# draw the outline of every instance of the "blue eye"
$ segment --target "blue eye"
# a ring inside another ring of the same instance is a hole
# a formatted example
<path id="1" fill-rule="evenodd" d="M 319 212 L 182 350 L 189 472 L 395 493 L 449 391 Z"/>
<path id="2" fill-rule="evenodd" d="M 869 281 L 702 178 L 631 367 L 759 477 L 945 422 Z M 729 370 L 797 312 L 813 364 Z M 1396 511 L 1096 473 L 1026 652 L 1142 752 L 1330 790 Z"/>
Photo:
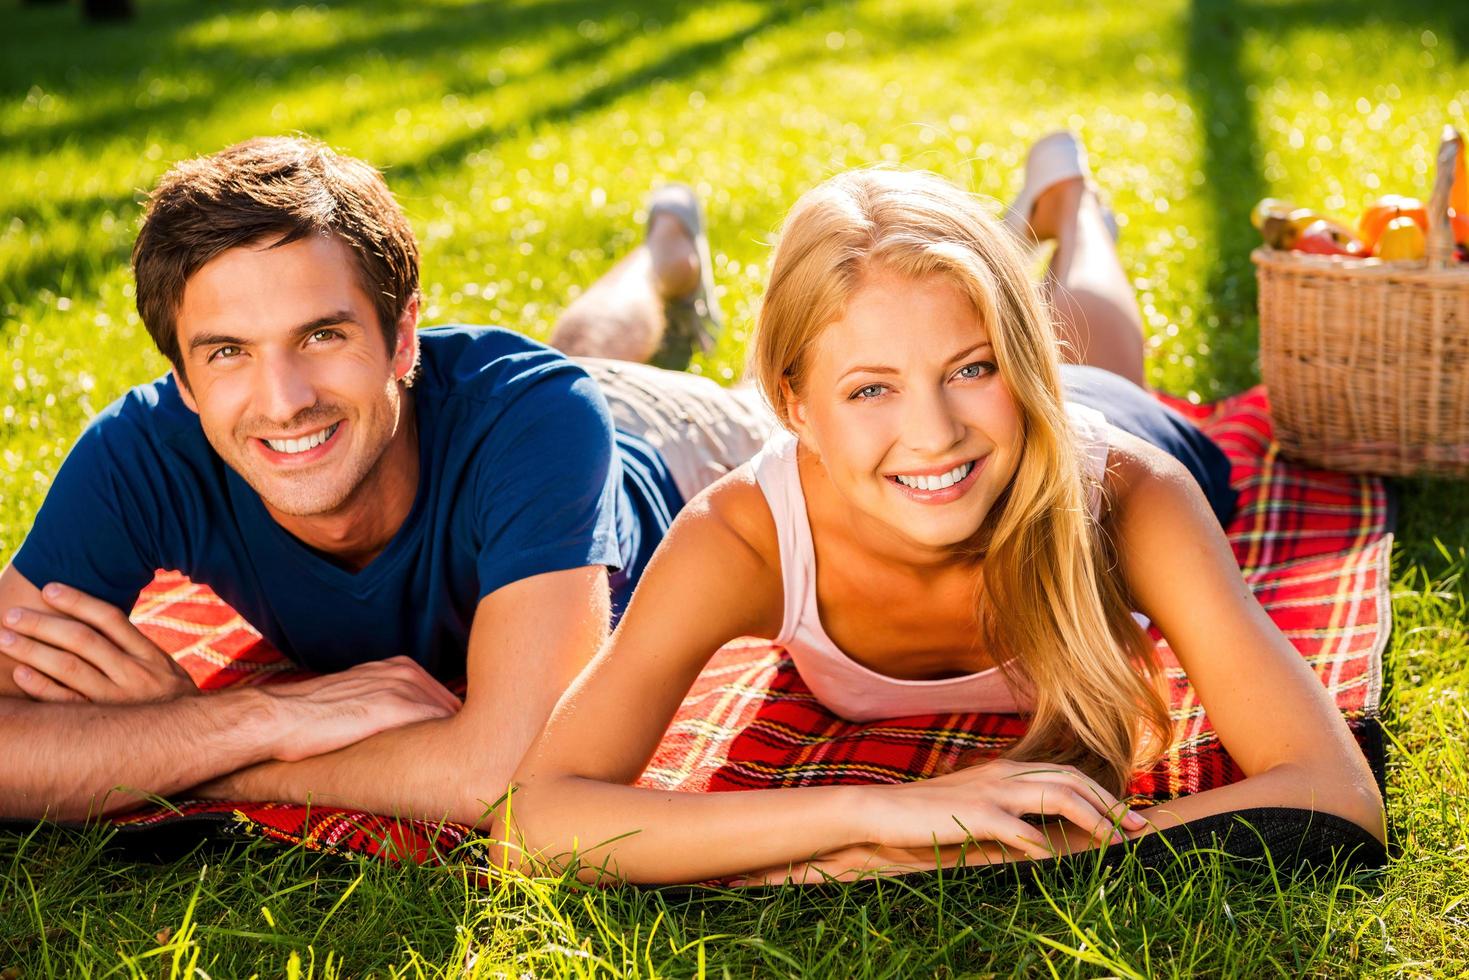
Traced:
<path id="1" fill-rule="evenodd" d="M 997 370 L 996 365 L 988 361 L 970 363 L 962 367 L 955 373 L 955 377 L 966 379 L 978 379 L 992 374 Z"/>
<path id="2" fill-rule="evenodd" d="M 870 384 L 857 389 L 849 398 L 849 400 L 869 400 L 880 396 L 887 391 L 887 386 L 880 384 Z"/>

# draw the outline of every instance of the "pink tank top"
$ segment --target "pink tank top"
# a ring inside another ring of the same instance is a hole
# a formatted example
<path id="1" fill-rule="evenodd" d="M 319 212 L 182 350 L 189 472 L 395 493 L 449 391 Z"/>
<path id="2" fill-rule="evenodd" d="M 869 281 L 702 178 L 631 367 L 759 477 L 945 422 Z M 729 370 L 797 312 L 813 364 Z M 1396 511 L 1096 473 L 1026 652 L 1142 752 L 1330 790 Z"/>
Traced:
<path id="1" fill-rule="evenodd" d="M 869 669 L 844 653 L 826 633 L 818 615 L 814 545 L 796 461 L 797 440 L 791 432 L 779 428 L 753 460 L 754 473 L 771 511 L 777 529 L 784 600 L 782 624 L 774 643 L 785 648 L 805 683 L 828 710 L 848 719 L 863 722 L 925 714 L 974 712 L 997 713 L 1024 713 L 1031 705 L 1011 689 L 999 667 L 950 678 L 931 680 L 898 679 Z M 1108 452 L 1105 417 L 1093 409 L 1068 403 L 1066 407 L 1082 459 L 1092 513 L 1097 514 Z"/>

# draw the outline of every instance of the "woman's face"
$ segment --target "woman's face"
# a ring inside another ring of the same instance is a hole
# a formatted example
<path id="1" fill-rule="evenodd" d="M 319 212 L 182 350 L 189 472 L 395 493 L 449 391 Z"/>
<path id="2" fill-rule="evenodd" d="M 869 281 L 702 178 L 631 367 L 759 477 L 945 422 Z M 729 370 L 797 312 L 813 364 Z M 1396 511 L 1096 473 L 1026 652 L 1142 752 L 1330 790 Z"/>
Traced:
<path id="1" fill-rule="evenodd" d="M 966 294 L 944 276 L 910 279 L 885 269 L 870 269 L 851 296 L 842 317 L 827 327 L 814 346 L 802 393 L 788 396 L 791 421 L 803 444 L 817 455 L 838 495 L 855 511 L 859 521 L 922 551 L 947 551 L 971 538 L 1015 472 L 1021 449 L 1021 418 L 1009 388 L 997 372 L 989 337 Z"/>

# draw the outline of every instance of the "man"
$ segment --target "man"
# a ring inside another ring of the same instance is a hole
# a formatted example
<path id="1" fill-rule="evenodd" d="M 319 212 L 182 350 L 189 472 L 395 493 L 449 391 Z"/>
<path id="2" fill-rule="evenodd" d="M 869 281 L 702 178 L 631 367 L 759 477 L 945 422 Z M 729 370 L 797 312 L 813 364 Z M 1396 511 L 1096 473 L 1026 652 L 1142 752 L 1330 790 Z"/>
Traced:
<path id="1" fill-rule="evenodd" d="M 174 167 L 154 192 L 133 255 L 139 314 L 173 370 L 125 395 L 90 425 L 64 463 L 28 537 L 0 576 L 0 740 L 9 750 L 0 777 L 0 815 L 73 819 L 128 808 L 148 793 L 313 801 L 474 823 L 484 818 L 565 687 L 596 650 L 674 512 L 699 488 L 752 453 L 768 424 L 747 400 L 694 377 L 633 364 L 577 362 L 512 332 L 446 327 L 419 333 L 418 253 L 409 224 L 375 169 L 304 139 L 261 139 Z M 708 298 L 708 255 L 692 195 L 674 187 L 654 201 L 647 242 L 569 308 L 555 336 L 584 354 L 651 355 L 663 328 L 662 300 L 702 315 Z M 125 613 L 157 568 L 175 568 L 212 587 L 283 652 L 323 675 L 310 681 L 201 695 L 176 664 L 129 624 Z M 468 678 L 462 706 L 440 681 Z"/>

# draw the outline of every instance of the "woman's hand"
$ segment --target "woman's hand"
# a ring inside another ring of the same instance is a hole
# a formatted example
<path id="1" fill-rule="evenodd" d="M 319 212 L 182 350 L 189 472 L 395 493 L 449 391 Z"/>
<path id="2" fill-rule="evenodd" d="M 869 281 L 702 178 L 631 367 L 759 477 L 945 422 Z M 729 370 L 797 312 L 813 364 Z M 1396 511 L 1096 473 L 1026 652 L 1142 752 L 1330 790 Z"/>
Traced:
<path id="1" fill-rule="evenodd" d="M 973 842 L 992 842 L 1007 850 L 1007 857 L 1049 858 L 1057 854 L 1042 830 L 1022 817 L 1060 818 L 1079 829 L 1089 843 L 1099 845 L 1123 840 L 1120 831 L 1141 832 L 1148 824 L 1103 787 L 1072 766 L 999 760 L 941 776 L 905 784 L 872 788 L 866 821 L 866 839 L 870 844 L 907 851 Z"/>

